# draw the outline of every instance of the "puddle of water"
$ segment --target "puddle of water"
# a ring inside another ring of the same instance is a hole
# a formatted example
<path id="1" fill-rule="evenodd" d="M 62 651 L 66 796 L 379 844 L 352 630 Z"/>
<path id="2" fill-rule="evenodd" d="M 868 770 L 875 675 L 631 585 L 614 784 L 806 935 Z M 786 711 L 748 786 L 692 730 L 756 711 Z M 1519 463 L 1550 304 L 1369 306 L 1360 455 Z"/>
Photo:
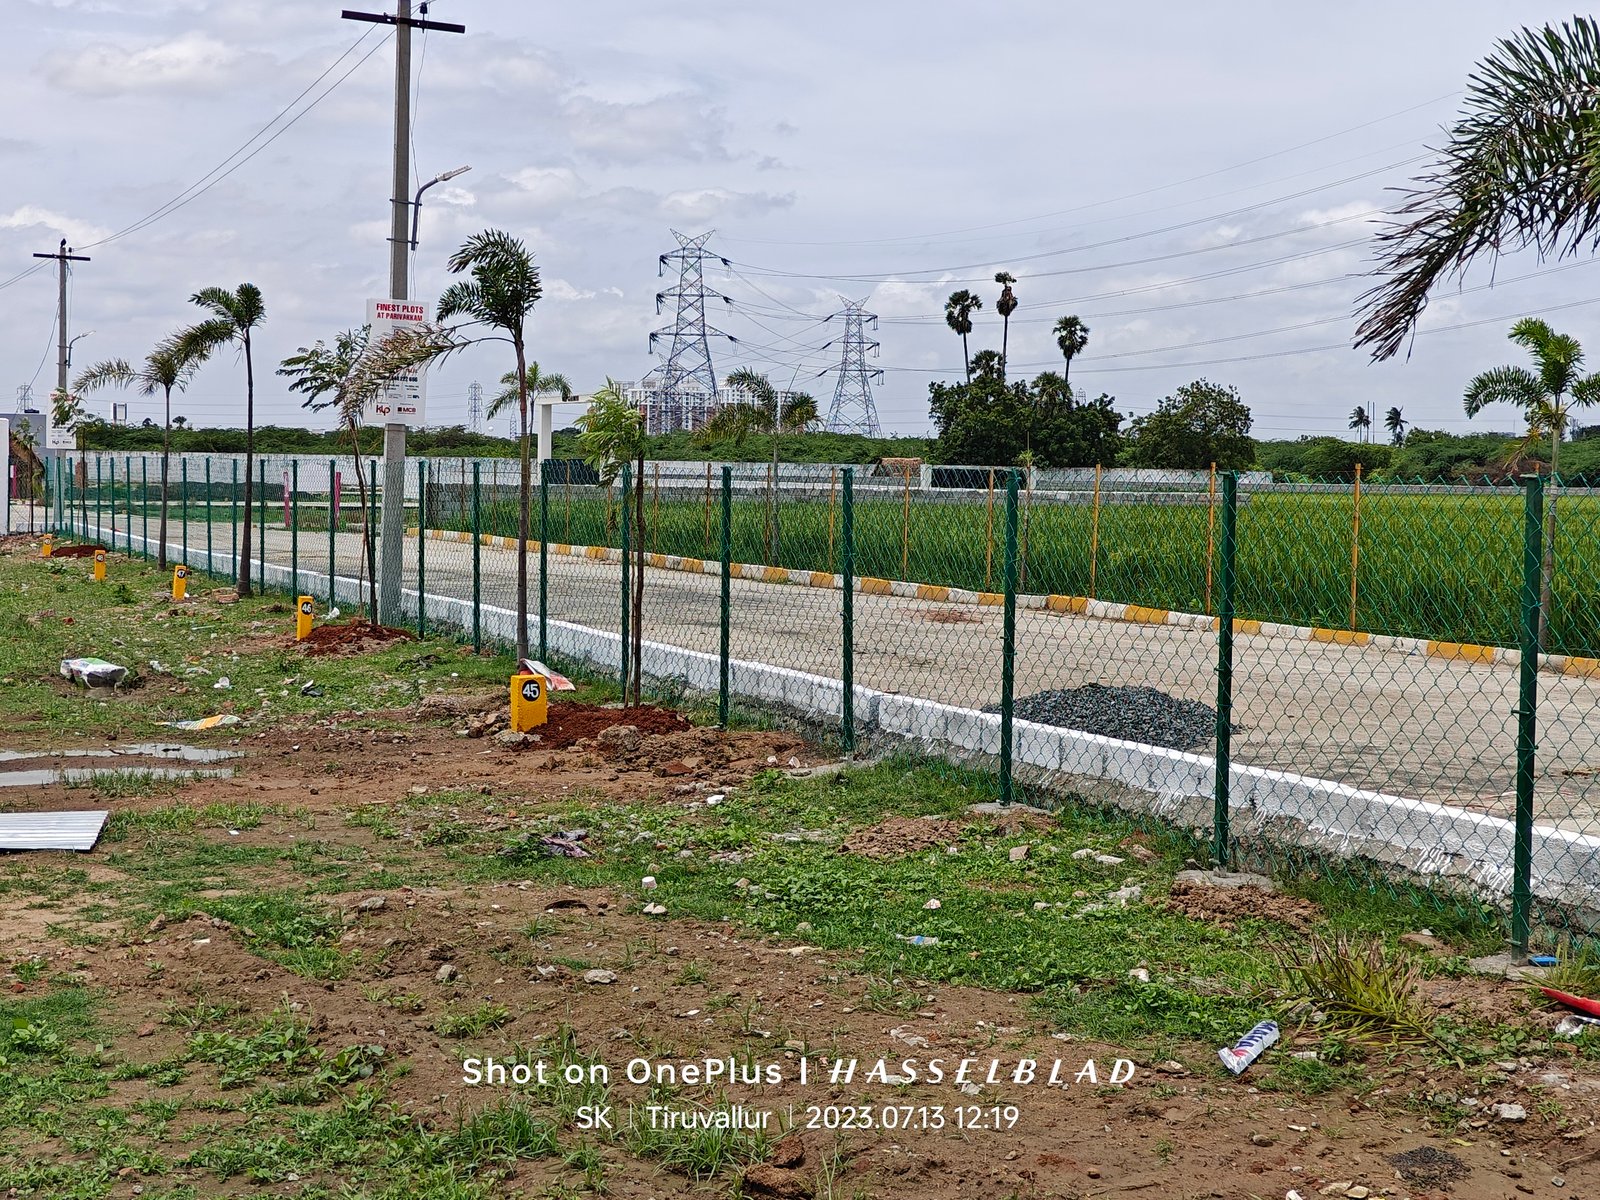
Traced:
<path id="1" fill-rule="evenodd" d="M 30 759 L 143 757 L 169 759 L 187 762 L 214 762 L 242 756 L 242 752 L 189 746 L 175 743 L 136 743 L 113 748 L 97 749 L 75 749 L 30 751 L 0 750 L 0 762 Z"/>
<path id="2" fill-rule="evenodd" d="M 90 783 L 96 776 L 107 775 L 162 779 L 225 778 L 233 777 L 233 768 L 192 768 L 126 766 L 105 769 L 83 768 L 53 768 L 0 772 L 0 787 L 47 786 L 56 783 Z"/>

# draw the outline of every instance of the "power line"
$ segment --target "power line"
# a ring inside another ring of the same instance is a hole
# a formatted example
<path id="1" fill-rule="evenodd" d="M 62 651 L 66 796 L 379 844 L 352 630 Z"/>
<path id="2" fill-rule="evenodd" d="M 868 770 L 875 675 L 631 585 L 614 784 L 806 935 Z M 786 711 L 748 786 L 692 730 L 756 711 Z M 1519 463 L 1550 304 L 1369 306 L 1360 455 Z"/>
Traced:
<path id="1" fill-rule="evenodd" d="M 1032 272 L 1027 278 L 1034 279 L 1088 273 L 1170 261 L 1174 259 L 1243 247 L 1379 216 L 1383 210 L 1371 209 L 1323 221 L 1312 222 L 1242 239 L 1113 263 Z M 951 271 L 996 264 L 1002 260 L 987 264 L 970 264 L 966 267 L 950 267 L 884 275 L 839 275 L 771 270 L 740 264 L 765 276 L 772 277 L 875 283 L 898 282 L 925 282 L 943 285 L 955 283 L 988 283 L 988 277 L 950 277 L 924 281 L 908 280 L 907 275 L 933 273 L 944 275 Z M 1068 251 L 1053 251 L 1008 261 L 1027 261 L 1033 258 L 1053 256 Z"/>
<path id="2" fill-rule="evenodd" d="M 862 241 L 820 242 L 766 242 L 756 239 L 728 239 L 731 243 L 817 246 L 824 245 L 870 245 L 909 241 L 928 241 L 936 238 L 989 230 L 1053 218 L 1142 197 L 1221 175 L 1320 144 L 1429 107 L 1460 95 L 1461 91 L 1457 89 L 1431 99 L 1341 130 L 1290 147 L 1182 179 L 1114 197 L 1044 214 L 932 234 L 908 235 Z"/>
<path id="3" fill-rule="evenodd" d="M 145 216 L 120 230 L 81 248 L 86 249 L 106 244 L 141 230 L 175 212 L 207 192 L 253 158 L 310 112 L 382 47 L 393 34 L 387 34 L 304 108 L 263 141 L 263 136 L 289 112 L 342 62 L 357 50 L 375 30 L 369 29 L 259 130 L 215 167 L 172 199 Z M 260 144 L 248 153 L 243 153 L 258 140 Z"/>

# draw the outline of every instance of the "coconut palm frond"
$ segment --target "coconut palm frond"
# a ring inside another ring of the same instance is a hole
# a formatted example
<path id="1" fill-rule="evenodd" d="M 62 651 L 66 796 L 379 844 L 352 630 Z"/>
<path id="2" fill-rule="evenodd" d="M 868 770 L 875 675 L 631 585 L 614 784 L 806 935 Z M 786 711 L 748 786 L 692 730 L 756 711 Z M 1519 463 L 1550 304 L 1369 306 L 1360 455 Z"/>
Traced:
<path id="1" fill-rule="evenodd" d="M 811 395 L 804 393 L 793 393 L 785 401 L 781 418 L 782 429 L 789 432 L 801 432 L 818 421 L 820 416 L 818 403 Z"/>
<path id="2" fill-rule="evenodd" d="M 1600 91 L 1600 21 L 1577 16 L 1564 24 L 1525 29 L 1503 41 L 1470 75 L 1463 106 L 1434 165 L 1414 181 L 1379 238 L 1378 283 L 1358 299 L 1357 348 L 1369 348 L 1375 361 L 1390 358 L 1401 348 L 1426 305 L 1430 290 L 1440 281 L 1460 277 L 1475 259 L 1531 247 L 1542 257 L 1563 257 L 1600 244 L 1600 127 L 1593 114 Z"/>
<path id="3" fill-rule="evenodd" d="M 1509 403 L 1527 411 L 1536 405 L 1545 393 L 1539 377 L 1522 366 L 1502 366 L 1479 374 L 1468 383 L 1463 400 L 1465 411 L 1469 417 L 1473 416 L 1492 403 Z"/>
<path id="4" fill-rule="evenodd" d="M 125 387 L 131 385 L 135 379 L 135 373 L 126 359 L 103 360 L 80 372 L 73 384 L 73 390 L 80 392 L 89 392 L 110 386 Z"/>
<path id="5" fill-rule="evenodd" d="M 531 400 L 539 395 L 559 394 L 565 399 L 570 399 L 575 393 L 570 381 L 560 373 L 542 371 L 536 361 L 528 364 L 525 376 L 526 393 Z M 516 371 L 504 373 L 500 380 L 501 388 L 494 396 L 485 412 L 486 419 L 493 420 L 502 412 L 517 405 L 520 401 Z"/>

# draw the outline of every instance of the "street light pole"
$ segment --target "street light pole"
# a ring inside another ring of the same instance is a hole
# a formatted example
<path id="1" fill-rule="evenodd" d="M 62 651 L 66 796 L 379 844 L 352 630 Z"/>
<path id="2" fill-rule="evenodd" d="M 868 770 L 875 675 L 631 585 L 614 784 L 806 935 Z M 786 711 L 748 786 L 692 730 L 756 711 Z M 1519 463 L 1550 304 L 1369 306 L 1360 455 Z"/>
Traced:
<path id="1" fill-rule="evenodd" d="M 423 193 L 435 184 L 447 181 L 471 170 L 471 166 L 463 166 L 440 174 L 422 185 L 417 189 L 412 205 L 412 219 L 409 246 L 413 252 L 417 248 L 421 201 Z"/>
<path id="2" fill-rule="evenodd" d="M 396 12 L 392 15 L 344 10 L 341 18 L 395 26 L 396 60 L 390 250 L 390 299 L 408 299 L 408 253 L 412 244 L 408 234 L 410 123 L 411 33 L 414 28 L 464 34 L 466 26 L 426 20 L 427 3 L 422 3 L 423 18 L 412 18 L 410 0 L 396 0 Z M 399 619 L 403 562 L 406 426 L 398 421 L 385 424 L 384 443 L 384 479 L 380 520 L 379 619 L 393 622 Z"/>

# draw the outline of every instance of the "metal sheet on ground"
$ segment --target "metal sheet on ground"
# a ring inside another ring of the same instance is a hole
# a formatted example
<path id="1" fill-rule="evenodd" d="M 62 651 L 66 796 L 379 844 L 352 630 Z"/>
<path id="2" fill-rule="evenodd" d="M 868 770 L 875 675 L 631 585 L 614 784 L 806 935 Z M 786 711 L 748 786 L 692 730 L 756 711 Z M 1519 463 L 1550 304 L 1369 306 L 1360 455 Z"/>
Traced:
<path id="1" fill-rule="evenodd" d="M 90 851 L 98 839 L 109 815 L 108 810 L 80 810 L 76 811 L 51 812 L 0 813 L 0 851 L 49 850 Z"/>

